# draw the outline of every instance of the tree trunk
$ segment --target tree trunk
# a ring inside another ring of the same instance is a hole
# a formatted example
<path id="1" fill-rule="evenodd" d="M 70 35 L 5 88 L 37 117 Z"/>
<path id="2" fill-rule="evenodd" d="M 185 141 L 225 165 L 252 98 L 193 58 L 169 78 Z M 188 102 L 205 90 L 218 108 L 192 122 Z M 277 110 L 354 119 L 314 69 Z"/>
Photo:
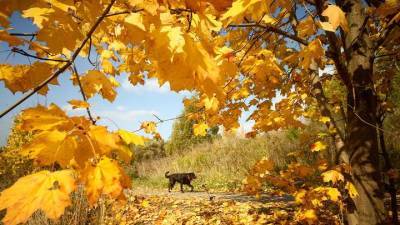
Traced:
<path id="1" fill-rule="evenodd" d="M 392 214 L 392 220 L 391 220 L 393 225 L 399 225 L 397 203 L 397 198 L 396 183 L 394 178 L 390 176 L 388 178 L 388 184 L 385 184 L 390 195 L 390 202 Z M 391 162 L 390 157 L 387 151 L 385 141 L 383 130 L 383 123 L 382 121 L 378 121 L 378 128 L 381 130 L 378 130 L 379 136 L 379 141 L 383 158 L 384 158 L 384 172 L 386 173 L 392 169 L 393 169 L 392 163 Z"/>
<path id="2" fill-rule="evenodd" d="M 377 98 L 374 90 L 373 77 L 373 45 L 364 29 L 366 16 L 365 11 L 362 1 L 350 0 L 346 2 L 346 15 L 349 25 L 350 30 L 346 35 L 346 43 L 351 46 L 346 46 L 347 51 L 347 68 L 352 84 L 348 91 L 347 104 L 347 108 L 348 122 L 346 130 L 346 144 L 345 148 L 348 155 L 350 164 L 352 168 L 352 180 L 358 192 L 359 196 L 354 199 L 354 205 L 350 206 L 347 217 L 350 225 L 365 225 L 384 224 L 385 220 L 385 213 L 383 197 L 383 188 L 379 166 L 378 143 L 376 127 L 377 121 Z"/>

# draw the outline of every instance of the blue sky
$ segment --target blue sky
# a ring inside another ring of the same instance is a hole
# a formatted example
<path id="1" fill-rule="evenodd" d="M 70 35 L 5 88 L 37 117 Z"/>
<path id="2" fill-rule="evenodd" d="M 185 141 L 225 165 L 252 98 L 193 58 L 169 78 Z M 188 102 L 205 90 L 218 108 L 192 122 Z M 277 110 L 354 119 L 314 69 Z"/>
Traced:
<path id="1" fill-rule="evenodd" d="M 88 99 L 91 106 L 91 110 L 93 114 L 102 118 L 99 124 L 108 126 L 110 130 L 120 129 L 135 130 L 139 128 L 142 121 L 157 120 L 153 115 L 154 114 L 163 119 L 172 118 L 177 116 L 182 112 L 183 108 L 182 101 L 184 97 L 189 97 L 192 93 L 185 91 L 178 93 L 170 91 L 168 83 L 160 88 L 156 79 L 146 80 L 145 85 L 132 86 L 129 82 L 126 75 L 123 74 L 117 78 L 121 85 L 117 89 L 118 94 L 115 100 L 111 103 L 98 96 Z M 53 102 L 65 110 L 71 115 L 86 115 L 85 110 L 72 110 L 67 101 L 74 99 L 82 99 L 78 88 L 72 85 L 70 79 L 70 72 L 59 75 L 58 80 L 60 85 L 56 86 L 50 85 L 47 96 L 34 95 L 18 107 L 2 118 L 0 118 L 0 147 L 6 143 L 8 133 L 14 117 L 23 109 L 36 106 L 37 104 L 48 105 Z M 29 60 L 27 57 L 11 53 L 9 47 L 4 43 L 0 43 L 0 64 L 6 63 L 11 64 L 29 64 Z M 25 94 L 19 93 L 14 94 L 7 89 L 2 81 L 0 81 L 0 112 L 7 108 L 23 96 Z M 36 28 L 28 21 L 20 18 L 19 14 L 14 14 L 11 19 L 12 27 L 16 28 L 12 32 L 35 32 Z M 158 130 L 164 139 L 168 139 L 171 132 L 173 122 L 169 121 L 158 125 Z M 80 74 L 92 68 L 87 60 L 79 57 L 76 62 L 77 68 Z M 243 128 L 249 131 L 250 124 L 246 123 Z M 240 119 L 244 125 L 245 118 Z"/>

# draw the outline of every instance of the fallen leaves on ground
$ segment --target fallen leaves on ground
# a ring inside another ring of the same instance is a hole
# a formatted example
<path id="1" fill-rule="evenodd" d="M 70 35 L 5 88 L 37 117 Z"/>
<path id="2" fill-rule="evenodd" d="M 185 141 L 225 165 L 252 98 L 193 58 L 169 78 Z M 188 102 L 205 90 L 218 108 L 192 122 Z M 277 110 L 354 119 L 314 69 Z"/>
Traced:
<path id="1" fill-rule="evenodd" d="M 294 212 L 293 207 L 293 203 L 289 202 L 277 201 L 265 203 L 248 201 L 249 202 L 241 202 L 228 199 L 210 199 L 199 197 L 177 198 L 170 195 L 134 195 L 128 194 L 128 201 L 124 203 L 113 202 L 109 205 L 110 209 L 107 212 L 105 224 L 157 224 L 155 225 L 184 224 L 188 225 L 195 224 L 289 224 L 293 217 Z"/>

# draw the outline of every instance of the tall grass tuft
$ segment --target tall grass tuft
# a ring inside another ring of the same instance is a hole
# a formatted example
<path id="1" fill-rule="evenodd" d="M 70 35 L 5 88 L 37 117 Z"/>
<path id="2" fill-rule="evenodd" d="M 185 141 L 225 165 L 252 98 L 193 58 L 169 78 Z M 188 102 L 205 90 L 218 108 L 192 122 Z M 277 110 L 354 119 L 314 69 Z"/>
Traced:
<path id="1" fill-rule="evenodd" d="M 303 147 L 297 139 L 288 137 L 288 132 L 283 132 L 277 131 L 252 139 L 245 139 L 234 136 L 226 136 L 216 140 L 212 143 L 203 143 L 190 148 L 183 154 L 179 154 L 154 160 L 148 160 L 137 162 L 136 167 L 138 177 L 133 180 L 134 185 L 155 188 L 167 188 L 167 180 L 164 176 L 166 171 L 175 172 L 195 172 L 198 178 L 194 182 L 195 187 L 200 187 L 204 185 L 208 188 L 219 190 L 234 190 L 240 188 L 241 182 L 255 162 L 264 157 L 272 159 L 277 167 L 285 167 L 288 163 L 287 153 L 298 150 Z"/>

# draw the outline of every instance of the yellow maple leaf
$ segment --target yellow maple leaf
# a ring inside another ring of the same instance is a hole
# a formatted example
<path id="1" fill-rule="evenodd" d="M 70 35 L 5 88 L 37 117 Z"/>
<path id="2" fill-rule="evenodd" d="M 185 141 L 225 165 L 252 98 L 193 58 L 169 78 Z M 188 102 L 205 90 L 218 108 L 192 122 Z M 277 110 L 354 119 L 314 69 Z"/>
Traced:
<path id="1" fill-rule="evenodd" d="M 69 162 L 73 157 L 74 151 L 77 145 L 70 141 L 73 140 L 65 141 L 67 133 L 66 132 L 62 132 L 55 130 L 50 131 L 46 131 L 42 132 L 34 137 L 32 141 L 26 145 L 22 147 L 21 154 L 29 157 L 36 160 L 40 165 L 50 165 L 55 162 L 59 162 L 61 166 L 66 167 L 69 163 Z"/>
<path id="2" fill-rule="evenodd" d="M 118 84 L 109 79 L 105 74 L 97 70 L 89 70 L 86 75 L 80 77 L 83 90 L 88 98 L 92 97 L 95 94 L 99 92 L 103 97 L 104 98 L 111 102 L 115 99 L 116 95 L 116 91 L 113 89 L 118 86 Z M 77 81 L 75 77 L 72 77 L 74 85 L 78 85 Z"/>
<path id="3" fill-rule="evenodd" d="M 273 161 L 267 158 L 264 158 L 260 160 L 253 166 L 252 170 L 253 174 L 264 174 L 270 172 L 268 171 L 272 171 L 275 165 Z"/>
<path id="4" fill-rule="evenodd" d="M 25 18 L 33 18 L 33 20 L 34 24 L 38 26 L 41 30 L 43 27 L 43 23 L 49 19 L 48 16 L 56 11 L 53 10 L 55 9 L 49 8 L 44 8 L 34 7 L 23 11 L 21 15 Z"/>
<path id="5" fill-rule="evenodd" d="M 238 22 L 246 11 L 248 10 L 248 8 L 262 1 L 260 0 L 237 0 L 235 1 L 234 1 L 231 8 L 230 8 L 222 15 L 221 20 L 222 21 L 224 21 L 224 24 L 227 25 L 231 23 L 232 22 Z"/>
<path id="6" fill-rule="evenodd" d="M 335 170 L 330 170 L 321 174 L 322 177 L 324 182 L 328 182 L 332 181 L 333 185 L 334 184 L 340 181 L 344 181 L 344 176 L 339 172 Z"/>
<path id="7" fill-rule="evenodd" d="M 215 112 L 219 109 L 218 108 L 219 102 L 217 98 L 213 96 L 213 97 L 210 98 L 206 96 L 203 96 L 203 97 L 201 101 L 202 105 L 204 105 L 206 111 Z"/>
<path id="8" fill-rule="evenodd" d="M 308 44 L 307 48 L 306 46 L 301 52 L 300 50 L 299 57 L 303 59 L 302 60 L 300 64 L 300 66 L 307 69 L 313 67 L 314 67 L 314 70 L 316 65 L 314 65 L 314 64 L 322 60 L 320 59 L 325 56 L 325 50 L 323 49 L 321 41 L 317 38 Z"/>
<path id="9" fill-rule="evenodd" d="M 146 31 L 146 29 L 143 23 L 143 15 L 140 13 L 131 13 L 129 16 L 125 17 L 125 22 L 133 25 L 140 29 L 140 30 L 145 31 Z"/>
<path id="10" fill-rule="evenodd" d="M 159 7 L 158 1 L 156 0 L 144 0 L 146 1 L 140 0 L 128 0 L 128 1 L 131 5 L 136 7 L 139 8 L 143 9 L 148 13 L 153 16 L 155 16 Z"/>
<path id="11" fill-rule="evenodd" d="M 300 220 L 304 220 L 309 222 L 309 224 L 313 224 L 317 219 L 317 217 L 316 213 L 314 209 L 308 209 L 303 211 L 303 210 L 298 212 L 296 215 L 297 219 Z"/>
<path id="12" fill-rule="evenodd" d="M 327 148 L 327 145 L 320 141 L 318 141 L 316 142 L 311 145 L 311 150 L 312 152 L 316 152 L 324 150 Z"/>
<path id="13" fill-rule="evenodd" d="M 141 127 L 146 133 L 152 133 L 156 132 L 156 123 L 152 121 L 144 121 L 146 122 L 142 122 Z"/>
<path id="14" fill-rule="evenodd" d="M 62 111 L 56 104 L 52 104 L 47 108 L 40 105 L 36 107 L 23 110 L 21 114 L 21 123 L 20 128 L 27 131 L 42 131 L 56 129 L 60 129 L 73 126 L 71 122 L 66 115 L 64 111 Z"/>
<path id="15" fill-rule="evenodd" d="M 5 225 L 12 225 L 26 222 L 33 213 L 38 210 L 42 210 L 48 218 L 55 219 L 59 218 L 64 213 L 64 209 L 71 204 L 69 194 L 74 191 L 76 186 L 75 182 L 74 173 L 72 170 L 64 170 L 53 172 L 45 170 L 18 179 L 11 187 L 3 191 L 0 195 L 0 210 L 7 209 L 7 212 L 3 220 Z"/>
<path id="16" fill-rule="evenodd" d="M 201 124 L 195 124 L 193 125 L 193 129 L 194 135 L 199 136 L 205 136 L 207 133 L 207 129 L 209 128 L 208 125 L 204 123 L 199 123 Z"/>
<path id="17" fill-rule="evenodd" d="M 319 121 L 323 123 L 325 123 L 330 122 L 330 118 L 325 116 L 321 116 L 323 117 L 320 117 Z"/>
<path id="18" fill-rule="evenodd" d="M 132 74 L 129 76 L 129 80 L 132 85 L 136 85 L 139 84 L 144 85 L 144 83 L 145 83 L 143 74 Z"/>
<path id="19" fill-rule="evenodd" d="M 89 108 L 90 106 L 91 105 L 87 102 L 80 100 L 71 100 L 67 102 L 72 106 L 73 109 L 80 108 Z"/>
<path id="20" fill-rule="evenodd" d="M 109 132 L 106 127 L 102 126 L 98 126 L 92 125 L 87 133 L 91 140 L 91 143 L 97 151 L 95 152 L 100 155 L 109 153 L 113 150 L 119 149 L 120 145 L 119 144 L 120 139 L 118 135 L 114 133 Z"/>
<path id="21" fill-rule="evenodd" d="M 339 199 L 339 198 L 341 195 L 338 189 L 336 188 L 327 187 L 326 190 L 327 190 L 327 194 L 330 200 L 335 201 L 333 202 L 337 202 Z"/>
<path id="22" fill-rule="evenodd" d="M 9 46 L 16 46 L 20 45 L 24 43 L 24 40 L 16 37 L 14 36 L 9 35 L 7 31 L 5 30 L 0 30 L 0 41 L 2 41 L 7 42 Z"/>
<path id="23" fill-rule="evenodd" d="M 355 198 L 359 195 L 356 188 L 355 187 L 353 183 L 349 182 L 347 182 L 345 187 L 347 190 L 350 196 L 350 197 L 354 199 Z"/>
<path id="24" fill-rule="evenodd" d="M 119 129 L 118 132 L 119 135 L 123 141 L 127 144 L 131 144 L 144 146 L 145 140 L 145 138 L 141 136 L 137 135 L 134 133 L 121 129 Z"/>
<path id="25" fill-rule="evenodd" d="M 184 51 L 183 49 L 185 45 L 185 38 L 184 40 L 182 29 L 179 27 L 174 27 L 166 26 L 168 27 L 163 27 L 161 30 L 161 32 L 166 32 L 169 40 L 169 47 L 168 47 L 172 54 L 178 53 L 182 53 Z"/>
<path id="26" fill-rule="evenodd" d="M 262 19 L 263 22 L 267 24 L 274 24 L 276 21 L 274 18 L 268 15 L 264 15 L 264 17 Z"/>
<path id="27" fill-rule="evenodd" d="M 102 157 L 101 160 L 94 165 L 89 163 L 87 164 L 85 169 L 81 173 L 81 177 L 80 179 L 84 182 L 89 202 L 91 205 L 95 204 L 101 195 L 107 195 L 114 198 L 120 197 L 124 188 L 128 188 L 130 185 L 129 179 L 123 171 L 116 162 L 106 157 Z"/>
<path id="28" fill-rule="evenodd" d="M 336 30 L 339 26 L 346 32 L 349 30 L 347 21 L 345 15 L 345 14 L 341 9 L 341 8 L 335 5 L 330 5 L 323 11 L 322 15 L 328 17 L 328 22 L 320 22 L 322 29 L 332 32 L 335 32 Z"/>
<path id="29" fill-rule="evenodd" d="M 300 21 L 298 25 L 297 26 L 298 35 L 301 37 L 308 37 L 315 34 L 317 30 L 315 26 L 315 23 L 312 17 L 310 16 L 309 16 L 305 19 Z"/>
<path id="30" fill-rule="evenodd" d="M 23 92 L 27 92 L 27 91 L 36 87 L 49 77 L 52 75 L 52 67 L 50 64 L 41 62 L 34 62 L 31 66 L 25 65 L 15 65 L 13 66 L 5 64 L 0 64 L 0 80 L 4 80 L 5 84 L 8 89 L 14 93 L 19 91 Z M 46 85 L 37 92 L 43 95 L 47 94 L 48 86 Z M 58 85 L 57 79 L 53 79 L 49 84 Z"/>

